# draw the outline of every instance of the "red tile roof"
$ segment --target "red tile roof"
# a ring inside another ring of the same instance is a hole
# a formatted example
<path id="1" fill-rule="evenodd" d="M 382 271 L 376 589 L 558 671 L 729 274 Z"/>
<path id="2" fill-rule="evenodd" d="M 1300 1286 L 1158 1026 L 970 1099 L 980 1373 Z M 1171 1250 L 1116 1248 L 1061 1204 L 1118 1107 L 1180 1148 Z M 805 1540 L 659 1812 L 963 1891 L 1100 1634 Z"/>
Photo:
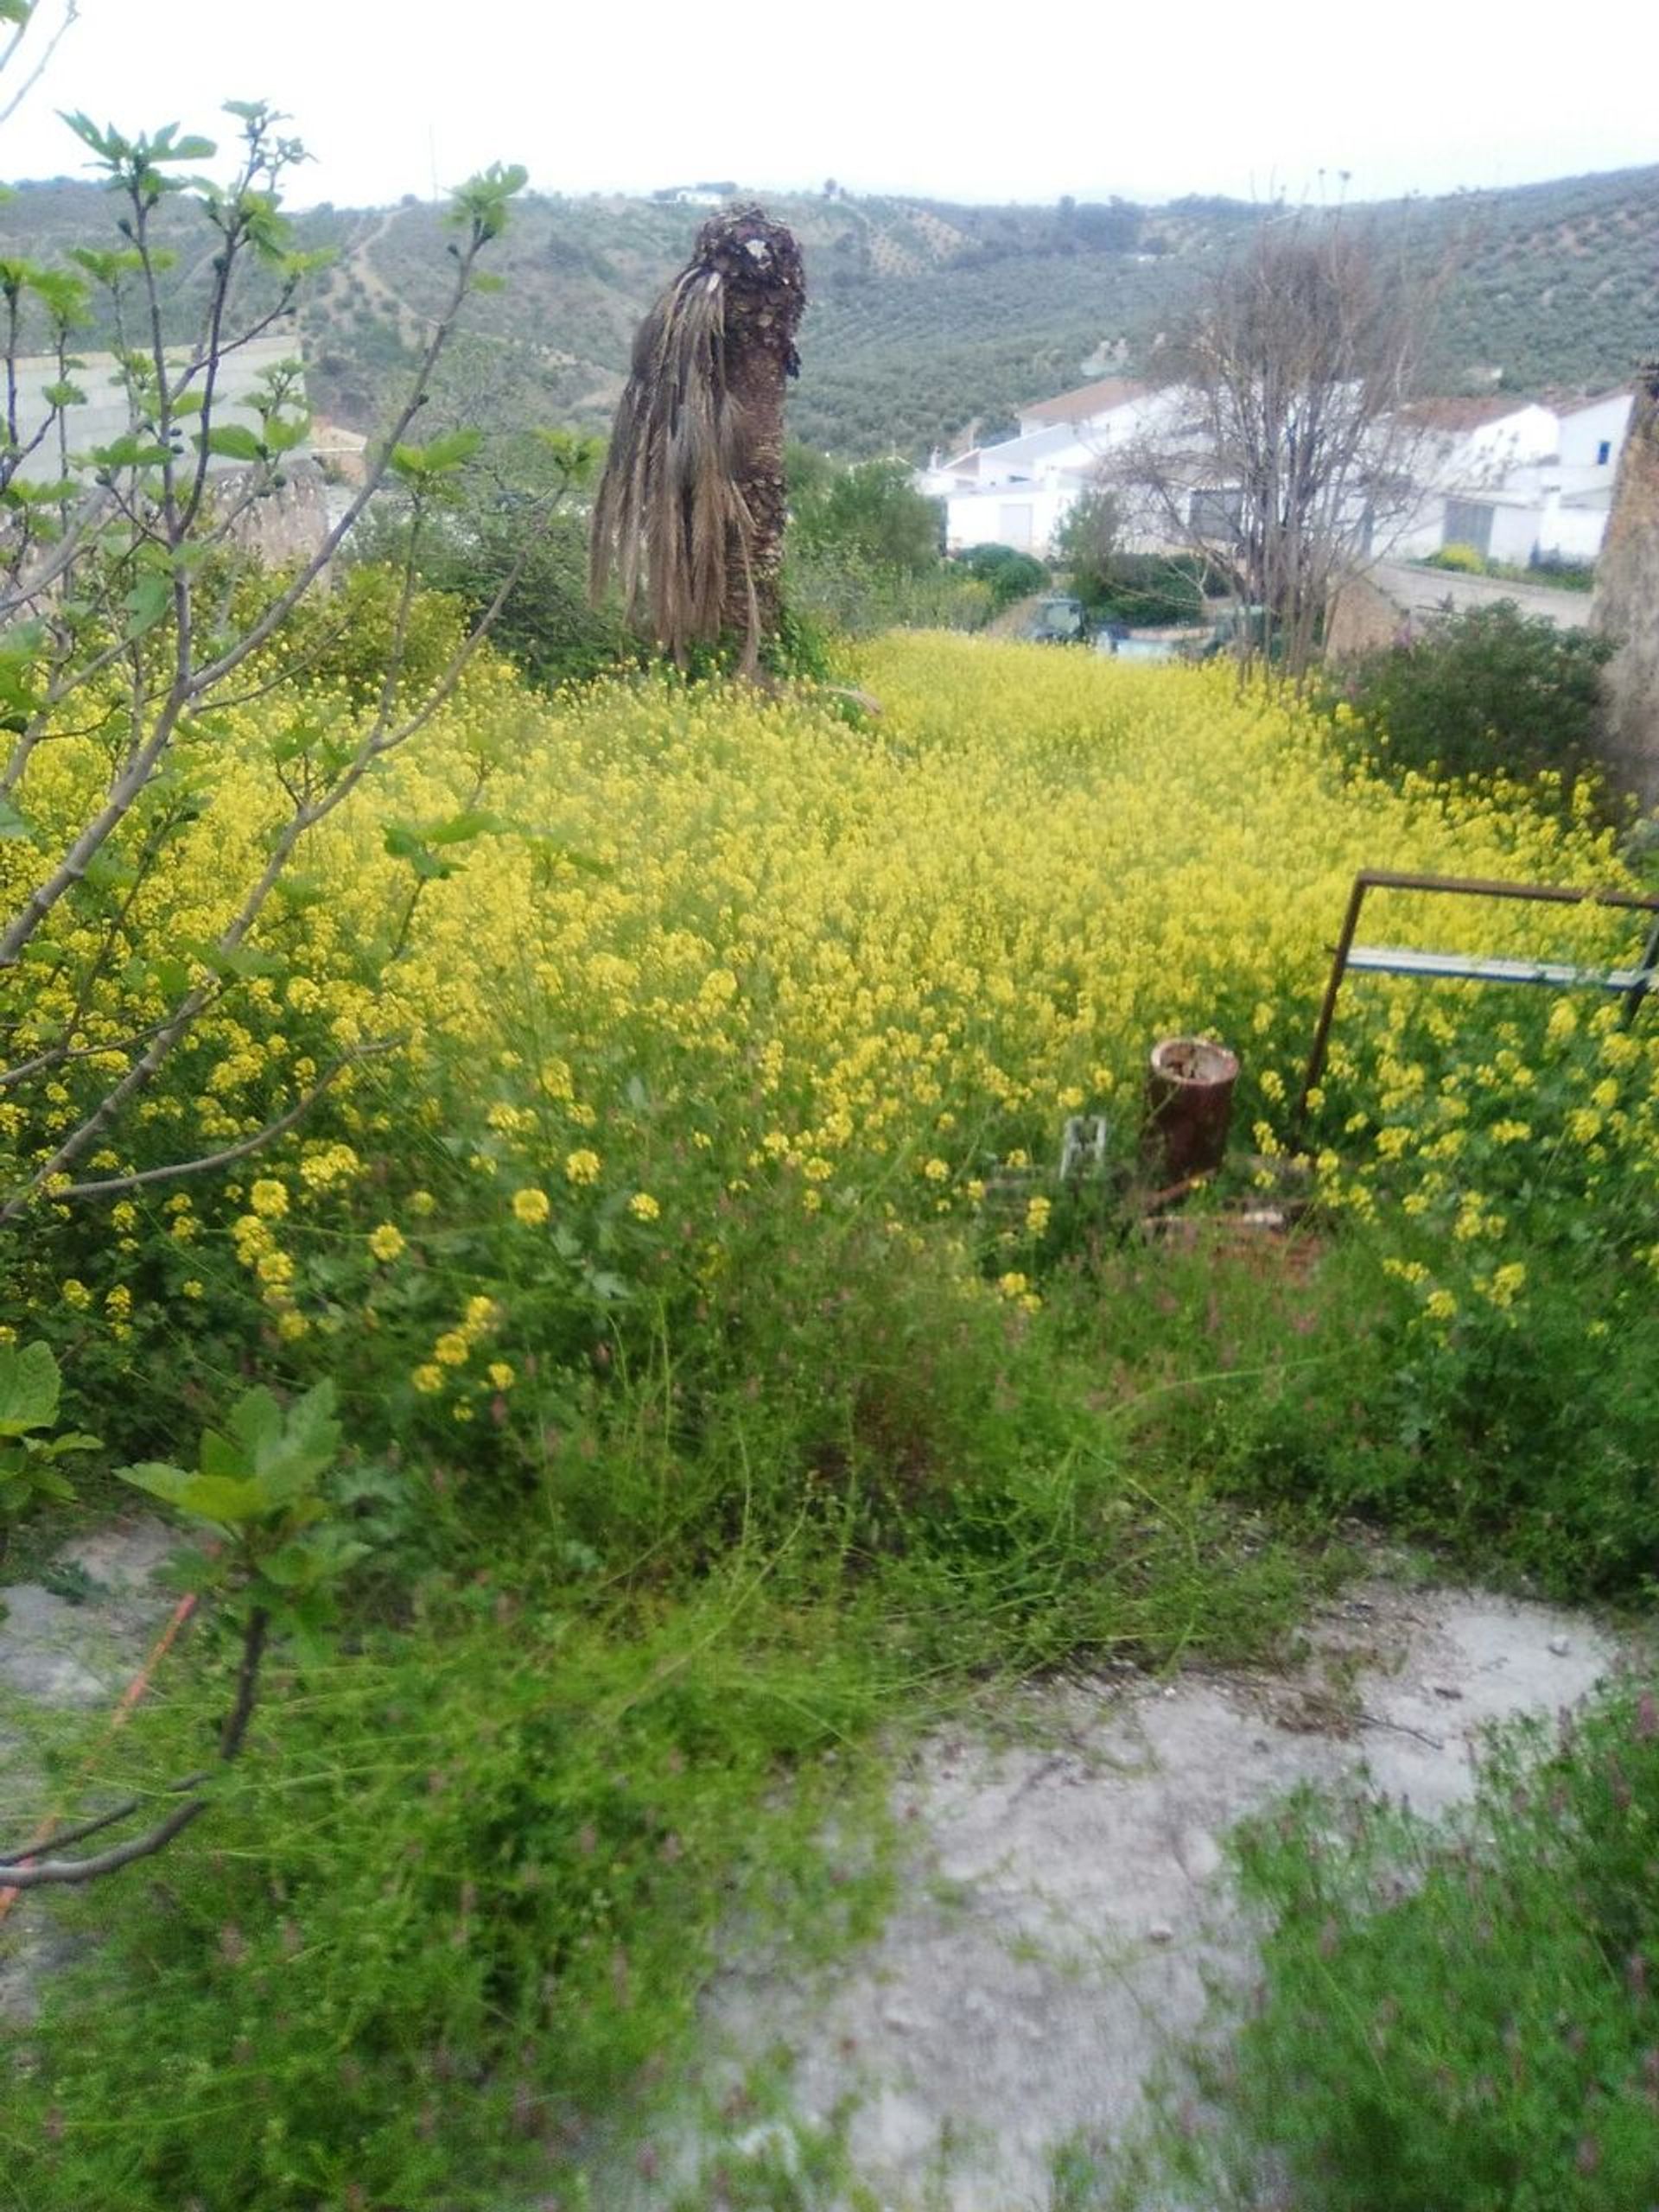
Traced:
<path id="1" fill-rule="evenodd" d="M 1427 398 L 1412 403 L 1402 410 L 1409 419 L 1428 429 L 1454 433 L 1471 430 L 1518 413 L 1537 403 L 1515 396 L 1497 395 Z"/>
<path id="2" fill-rule="evenodd" d="M 1022 406 L 1018 411 L 1021 421 L 1033 418 L 1048 426 L 1076 423 L 1108 411 L 1144 394 L 1150 387 L 1132 378 L 1104 378 L 1042 402 Z"/>

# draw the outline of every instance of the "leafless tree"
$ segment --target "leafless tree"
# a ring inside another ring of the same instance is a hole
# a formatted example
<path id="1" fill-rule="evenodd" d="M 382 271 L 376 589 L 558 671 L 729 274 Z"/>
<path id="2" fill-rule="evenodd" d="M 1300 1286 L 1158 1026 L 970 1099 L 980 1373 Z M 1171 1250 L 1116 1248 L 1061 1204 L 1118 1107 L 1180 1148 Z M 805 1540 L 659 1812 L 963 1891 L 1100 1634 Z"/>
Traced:
<path id="1" fill-rule="evenodd" d="M 1226 573 L 1236 598 L 1262 616 L 1239 627 L 1246 655 L 1271 638 L 1279 668 L 1299 682 L 1312 664 L 1325 616 L 1344 582 L 1379 556 L 1421 499 L 1414 467 L 1425 429 L 1408 413 L 1448 265 L 1414 263 L 1404 232 L 1391 237 L 1340 212 L 1302 210 L 1265 219 L 1243 249 L 1208 282 L 1158 360 L 1165 404 L 1148 426 L 1103 463 L 1102 480 L 1120 499 L 1129 530 L 1142 540 L 1200 552 Z"/>

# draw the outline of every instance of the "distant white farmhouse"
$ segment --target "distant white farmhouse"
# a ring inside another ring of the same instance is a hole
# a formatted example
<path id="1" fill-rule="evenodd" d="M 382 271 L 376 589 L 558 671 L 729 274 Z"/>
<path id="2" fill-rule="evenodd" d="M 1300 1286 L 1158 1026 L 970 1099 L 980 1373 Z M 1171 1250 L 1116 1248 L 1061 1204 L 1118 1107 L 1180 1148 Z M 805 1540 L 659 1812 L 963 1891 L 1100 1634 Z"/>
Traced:
<path id="1" fill-rule="evenodd" d="M 1127 378 L 1107 378 L 1020 410 L 1018 435 L 931 465 L 918 478 L 920 488 L 945 503 L 947 549 L 957 552 L 981 543 L 997 543 L 1047 555 L 1077 499 L 1094 483 L 1113 449 L 1146 434 L 1174 412 L 1170 395 Z"/>
<path id="2" fill-rule="evenodd" d="M 1466 543 L 1491 559 L 1523 564 L 1541 556 L 1592 561 L 1599 549 L 1631 406 L 1629 390 L 1552 406 L 1506 395 L 1417 402 L 1407 413 L 1407 428 L 1415 433 L 1411 484 L 1395 497 L 1371 544 L 1376 554 L 1419 559 L 1452 543 Z M 1209 480 L 1180 392 L 1110 377 L 1020 410 L 1018 435 L 931 465 L 918 478 L 920 487 L 945 504 L 947 545 L 952 551 L 993 542 L 1040 554 L 1052 553 L 1071 506 L 1098 479 L 1114 450 L 1151 437 L 1165 442 L 1198 500 L 1224 509 L 1227 486 Z M 1157 542 L 1150 516 L 1128 518 L 1130 541 L 1150 550 Z"/>
<path id="3" fill-rule="evenodd" d="M 1595 561 L 1606 521 L 1613 469 L 1566 466 L 1563 449 L 1605 445 L 1614 460 L 1624 428 L 1604 400 L 1578 404 L 1567 412 L 1529 400 L 1490 397 L 1421 401 L 1407 410 L 1407 418 L 1422 435 L 1414 465 L 1419 499 L 1389 550 L 1406 561 L 1452 544 L 1466 544 L 1490 559 L 1523 564 L 1541 556 Z M 1597 474 L 1606 475 L 1606 495 L 1598 511 L 1580 497 L 1595 487 Z M 1573 416 L 1587 404 L 1593 420 L 1590 431 L 1567 431 Z M 1592 438 L 1605 413 L 1607 438 Z M 1625 420 L 1630 413 L 1630 394 L 1622 394 Z"/>

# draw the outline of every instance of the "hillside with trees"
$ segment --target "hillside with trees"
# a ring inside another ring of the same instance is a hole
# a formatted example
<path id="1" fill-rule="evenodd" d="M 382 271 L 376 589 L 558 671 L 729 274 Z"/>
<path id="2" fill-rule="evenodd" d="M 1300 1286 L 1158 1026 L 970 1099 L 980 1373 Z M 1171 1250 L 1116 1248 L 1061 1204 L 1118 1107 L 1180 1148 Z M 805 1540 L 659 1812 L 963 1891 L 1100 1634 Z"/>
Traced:
<path id="1" fill-rule="evenodd" d="M 1107 367 L 1147 368 L 1192 280 L 1273 210 L 1238 201 L 1193 197 L 1153 207 L 1124 201 L 984 207 L 848 194 L 829 182 L 815 194 L 766 194 L 766 204 L 802 241 L 810 295 L 791 429 L 805 442 L 852 459 L 1002 434 L 1018 405 Z M 1402 226 L 1410 254 L 1454 259 L 1433 368 L 1440 390 L 1599 390 L 1626 378 L 1659 319 L 1659 166 L 1366 211 Z M 478 327 L 448 360 L 433 411 L 604 428 L 620 391 L 632 328 L 666 273 L 680 264 L 714 186 L 682 196 L 529 196 L 503 262 L 503 290 L 479 304 Z M 429 329 L 444 257 L 440 208 L 410 200 L 389 211 L 311 210 L 296 226 L 307 246 L 332 249 L 337 264 L 308 298 L 302 321 L 315 404 L 321 413 L 365 430 Z M 24 187 L 0 212 L 0 246 L 40 254 L 84 236 L 96 220 L 96 187 L 60 181 Z M 185 256 L 168 282 L 181 297 L 206 283 L 200 260 Z"/>

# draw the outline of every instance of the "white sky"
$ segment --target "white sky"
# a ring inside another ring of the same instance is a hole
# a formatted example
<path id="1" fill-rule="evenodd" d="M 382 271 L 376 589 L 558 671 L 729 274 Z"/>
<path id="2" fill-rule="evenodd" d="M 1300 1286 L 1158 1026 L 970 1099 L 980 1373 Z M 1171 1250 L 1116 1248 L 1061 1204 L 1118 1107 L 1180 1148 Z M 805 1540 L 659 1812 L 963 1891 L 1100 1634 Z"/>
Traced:
<path id="1" fill-rule="evenodd" d="M 887 0 L 760 0 L 749 5 L 489 0 L 440 7 L 429 0 L 81 0 L 79 18 L 37 92 L 0 131 L 0 176 L 76 174 L 81 154 L 55 111 L 79 107 L 130 131 L 175 119 L 214 136 L 223 99 L 270 99 L 317 156 L 290 202 L 376 203 L 449 185 L 491 160 L 523 161 L 545 191 L 634 190 L 728 176 L 755 188 L 816 188 L 830 175 L 849 188 L 959 199 L 1166 198 L 1188 192 L 1325 197 L 1370 199 L 1520 182 L 1659 161 L 1659 10 L 1651 0 L 1580 0 L 1573 7 L 1408 0 L 1363 9 L 1339 0 L 1183 0 L 1180 5 L 1050 0 L 1038 7 Z"/>

